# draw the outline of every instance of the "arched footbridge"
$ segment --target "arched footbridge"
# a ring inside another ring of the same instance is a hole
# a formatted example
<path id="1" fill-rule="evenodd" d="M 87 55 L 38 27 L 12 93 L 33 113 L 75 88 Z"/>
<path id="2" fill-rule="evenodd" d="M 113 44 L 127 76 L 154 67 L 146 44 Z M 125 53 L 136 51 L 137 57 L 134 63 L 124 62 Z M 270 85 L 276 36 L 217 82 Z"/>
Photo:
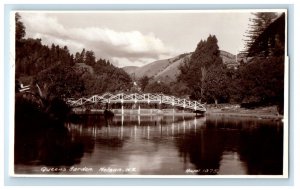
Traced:
<path id="1" fill-rule="evenodd" d="M 205 104 L 203 104 L 197 101 L 194 101 L 182 98 L 178 98 L 174 96 L 170 96 L 162 94 L 158 94 L 146 93 L 142 94 L 136 93 L 129 94 L 121 93 L 116 94 L 108 93 L 104 93 L 106 94 L 99 95 L 95 95 L 88 97 L 83 97 L 78 99 L 70 98 L 66 100 L 67 104 L 71 106 L 72 107 L 79 107 L 92 104 L 96 104 L 107 103 L 107 104 L 114 103 L 119 103 L 123 104 L 128 103 L 138 103 L 159 104 L 163 104 L 170 105 L 174 107 L 179 107 L 184 109 L 188 109 L 192 110 L 196 112 L 206 112 L 206 109 Z"/>

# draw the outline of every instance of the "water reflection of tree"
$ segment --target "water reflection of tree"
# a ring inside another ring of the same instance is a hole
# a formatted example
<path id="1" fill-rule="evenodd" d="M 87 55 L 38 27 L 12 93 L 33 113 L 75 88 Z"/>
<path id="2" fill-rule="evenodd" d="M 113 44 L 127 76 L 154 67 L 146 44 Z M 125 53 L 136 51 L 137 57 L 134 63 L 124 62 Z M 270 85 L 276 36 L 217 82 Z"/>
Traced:
<path id="1" fill-rule="evenodd" d="M 71 135 L 67 128 L 66 129 L 61 119 L 56 119 L 50 114 L 43 112 L 39 106 L 22 98 L 16 98 L 15 123 L 15 135 L 14 158 L 15 164 L 35 165 L 58 166 L 70 166 L 80 162 L 80 160 L 84 152 L 84 147 L 80 139 L 72 139 Z"/>
<path id="2" fill-rule="evenodd" d="M 85 152 L 92 153 L 95 147 L 95 144 L 101 145 L 103 144 L 106 146 L 118 148 L 118 147 L 122 147 L 124 142 L 122 141 L 125 139 L 121 139 L 118 137 L 114 136 L 114 132 L 109 130 L 115 125 L 116 121 L 114 121 L 114 118 L 109 118 L 109 120 L 101 115 L 97 114 L 84 114 L 82 115 L 78 115 L 79 119 L 79 120 L 76 124 L 68 123 L 71 127 L 70 128 L 73 138 L 77 139 L 81 139 L 82 143 L 84 146 Z M 101 136 L 97 136 L 98 130 L 106 131 L 108 135 L 103 138 Z M 118 126 L 118 129 L 120 129 L 121 124 L 117 122 Z"/>
<path id="3" fill-rule="evenodd" d="M 247 170 L 247 174 L 254 175 L 271 175 L 282 174 L 283 158 L 283 131 L 282 124 L 278 123 L 279 122 L 256 120 L 240 120 L 229 118 L 208 118 L 205 125 L 194 134 L 187 135 L 182 139 L 176 139 L 176 143 L 181 157 L 183 157 L 185 162 L 190 161 L 195 167 L 199 171 L 198 174 L 204 174 L 208 175 L 212 174 L 220 168 L 220 163 L 224 151 L 237 152 L 240 156 L 240 160 L 245 163 Z"/>
<path id="4" fill-rule="evenodd" d="M 221 129 L 227 130 L 230 129 L 237 129 L 233 131 L 230 131 L 230 135 L 235 131 L 238 133 L 235 137 L 235 141 L 231 138 L 227 139 L 234 143 L 236 148 L 232 151 L 237 151 L 240 156 L 240 160 L 245 163 L 247 170 L 247 174 L 252 175 L 275 175 L 282 174 L 283 170 L 283 129 L 281 121 L 277 121 L 239 118 L 241 119 L 233 118 L 216 118 L 214 125 Z M 232 144 L 228 146 L 228 141 L 225 144 L 227 151 L 229 147 L 233 147 Z"/>
<path id="5" fill-rule="evenodd" d="M 220 132 L 207 121 L 205 126 L 199 129 L 197 133 L 185 136 L 185 138 L 176 140 L 176 144 L 179 150 L 180 155 L 183 157 L 185 162 L 186 162 L 188 158 L 190 162 L 195 165 L 197 171 L 198 170 L 197 174 L 201 175 L 205 174 L 210 175 L 216 174 L 220 166 L 220 162 L 222 154 L 224 147 L 224 138 Z"/>
<path id="6" fill-rule="evenodd" d="M 70 131 L 70 135 L 72 136 L 73 141 L 77 141 L 80 142 L 80 143 L 83 147 L 85 153 L 89 153 L 89 154 L 93 153 L 95 146 L 95 142 L 91 139 L 93 139 L 92 133 L 91 135 L 82 135 L 76 131 L 77 132 L 73 131 Z M 70 124 L 69 122 L 68 124 Z"/>
<path id="7" fill-rule="evenodd" d="M 99 128 L 99 124 L 105 124 L 104 123 L 103 117 L 97 114 L 83 114 L 81 115 L 76 115 L 76 122 L 72 121 L 73 122 L 68 121 L 67 125 L 72 135 L 72 138 L 80 140 L 84 147 L 84 151 L 88 153 L 92 153 L 93 152 L 95 147 L 95 143 L 94 139 L 98 129 L 102 127 L 100 126 Z"/>
<path id="8" fill-rule="evenodd" d="M 83 155 L 84 150 L 82 145 L 80 142 L 72 141 L 68 132 L 66 128 L 53 128 L 51 129 L 46 129 L 42 131 L 37 132 L 29 134 L 24 132 L 22 136 L 16 135 L 15 148 L 15 164 L 32 164 L 32 163 L 51 166 L 58 166 L 63 165 L 70 166 L 80 162 L 80 159 Z"/>
<path id="9" fill-rule="evenodd" d="M 261 123 L 260 126 L 253 128 L 246 128 L 241 131 L 241 138 L 240 147 L 241 145 L 240 154 L 241 160 L 246 161 L 247 165 L 248 174 L 253 175 L 279 175 L 283 174 L 283 127 L 279 122 L 275 123 Z"/>

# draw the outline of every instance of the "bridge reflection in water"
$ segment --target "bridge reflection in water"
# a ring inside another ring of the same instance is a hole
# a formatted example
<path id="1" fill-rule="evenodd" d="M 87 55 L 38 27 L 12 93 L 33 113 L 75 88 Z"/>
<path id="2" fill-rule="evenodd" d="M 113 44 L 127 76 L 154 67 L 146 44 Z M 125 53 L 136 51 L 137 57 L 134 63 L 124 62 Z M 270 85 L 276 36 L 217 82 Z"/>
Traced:
<path id="1" fill-rule="evenodd" d="M 264 174 L 279 175 L 283 172 L 282 168 L 283 164 L 282 156 L 283 152 L 283 130 L 281 122 L 274 121 L 250 119 L 218 118 L 203 118 L 174 116 L 141 116 L 135 115 L 115 116 L 111 122 L 106 123 L 98 116 L 94 115 L 90 115 L 85 122 L 78 124 L 67 124 L 68 129 L 73 138 L 83 137 L 87 140 L 88 144 L 94 144 L 93 152 L 83 157 L 81 163 L 76 165 L 78 167 L 84 166 L 105 167 L 116 167 L 120 168 L 133 167 L 137 169 L 135 172 L 125 174 L 166 175 L 246 175 Z M 125 173 L 113 173 L 116 174 L 123 174 Z"/>
<path id="2" fill-rule="evenodd" d="M 63 134 L 52 130 L 43 132 L 44 136 L 38 133 L 36 138 L 27 138 L 17 144 L 20 149 L 15 149 L 15 154 L 20 155 L 16 158 L 27 158 L 19 159 L 15 166 L 15 173 L 63 175 L 189 175 L 281 175 L 283 171 L 283 127 L 282 122 L 249 118 L 197 117 L 190 116 L 128 115 L 119 115 L 106 122 L 102 115 L 94 114 L 88 115 L 81 115 L 77 124 L 66 122 Z M 111 173 L 99 172 L 99 168 L 135 168 L 136 170 L 129 172 L 123 172 Z M 62 168 L 67 168 L 66 171 L 51 172 L 43 173 L 40 168 L 44 166 Z M 81 168 L 87 167 L 94 169 L 87 171 L 69 172 L 68 168 Z M 24 143 L 27 143 L 29 148 L 24 148 Z M 24 139 L 24 132 L 20 135 Z"/>
<path id="3" fill-rule="evenodd" d="M 134 139 L 139 138 L 143 138 L 150 139 L 152 134 L 157 138 L 157 134 L 166 137 L 173 137 L 179 135 L 184 135 L 186 132 L 189 133 L 192 131 L 197 134 L 197 128 L 201 127 L 205 122 L 205 118 L 203 117 L 198 118 L 194 117 L 179 117 L 171 116 L 167 117 L 159 116 L 152 116 L 129 115 L 126 116 L 122 115 L 119 116 L 115 116 L 112 122 L 106 123 L 106 125 L 100 125 L 83 126 L 82 124 L 78 125 L 69 123 L 68 122 L 67 127 L 71 132 L 75 130 L 75 131 L 81 133 L 87 133 L 94 137 L 94 138 L 103 136 L 108 137 L 117 137 L 121 139 L 129 137 Z"/>

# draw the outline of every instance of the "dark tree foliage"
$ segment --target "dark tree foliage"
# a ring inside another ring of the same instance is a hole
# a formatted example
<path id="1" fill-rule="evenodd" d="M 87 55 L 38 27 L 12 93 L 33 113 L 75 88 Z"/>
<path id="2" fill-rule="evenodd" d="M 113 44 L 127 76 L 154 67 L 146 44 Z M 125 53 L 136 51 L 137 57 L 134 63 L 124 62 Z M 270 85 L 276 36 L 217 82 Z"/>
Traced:
<path id="1" fill-rule="evenodd" d="M 259 36 L 252 40 L 252 43 L 248 50 L 248 56 L 250 57 L 254 56 L 259 57 L 274 56 L 280 56 L 284 55 L 285 41 L 285 14 L 281 14 L 278 19 L 271 23 L 266 27 L 264 31 L 261 32 Z"/>
<path id="2" fill-rule="evenodd" d="M 34 83 L 38 85 L 39 85 L 43 94 L 43 97 L 47 99 L 51 99 L 57 97 L 62 99 L 65 98 L 74 97 L 78 97 L 82 96 L 85 89 L 84 81 L 81 77 L 82 73 L 76 70 L 70 66 L 66 66 L 62 64 L 58 64 L 51 67 L 40 72 L 36 77 Z"/>
<path id="3" fill-rule="evenodd" d="M 30 38 L 26 39 L 23 39 L 16 48 L 16 61 L 15 59 L 16 67 L 16 77 L 25 76 L 31 76 L 35 75 L 41 71 L 53 65 L 60 63 L 69 66 L 73 65 L 73 61 L 68 49 L 67 46 L 62 48 L 57 45 L 52 44 L 51 48 L 41 43 L 41 39 L 35 39 Z"/>
<path id="4" fill-rule="evenodd" d="M 177 97 L 185 98 L 187 99 L 191 93 L 191 91 L 186 84 L 187 83 L 184 83 L 180 81 L 175 81 L 177 82 L 170 83 L 169 85 L 171 92 L 171 94 Z"/>
<path id="5" fill-rule="evenodd" d="M 227 74 L 227 70 L 226 66 L 220 65 L 216 66 L 213 66 L 209 69 L 208 70 L 204 81 L 203 82 L 204 95 L 206 102 L 207 100 L 210 104 L 213 100 L 215 104 L 218 104 L 218 101 L 223 102 L 228 102 L 229 96 L 229 89 L 228 91 L 229 85 L 229 78 Z"/>
<path id="6" fill-rule="evenodd" d="M 80 58 L 79 62 L 85 62 L 85 58 L 86 52 L 84 47 L 82 51 L 80 54 Z"/>
<path id="7" fill-rule="evenodd" d="M 19 83 L 31 84 L 35 88 L 37 83 L 40 89 L 35 89 L 36 91 L 40 91 L 46 99 L 55 97 L 64 98 L 77 97 L 81 96 L 107 92 L 126 91 L 130 89 L 132 84 L 130 76 L 123 70 L 112 65 L 108 60 L 100 59 L 96 62 L 95 54 L 92 50 L 86 51 L 84 47 L 80 54 L 78 51 L 75 56 L 71 55 L 67 46 L 61 47 L 52 43 L 51 47 L 43 45 L 41 39 L 23 39 L 25 32 L 25 27 L 20 20 L 21 18 L 19 14 L 16 14 L 16 35 L 20 37 L 16 39 L 16 81 L 22 79 Z M 83 65 L 78 66 L 78 62 Z"/>
<path id="8" fill-rule="evenodd" d="M 148 76 L 144 76 L 140 79 L 139 80 L 139 84 L 141 88 L 141 91 L 144 91 L 146 87 L 149 83 L 150 78 Z"/>
<path id="9" fill-rule="evenodd" d="M 86 56 L 89 56 L 88 61 L 90 63 L 92 59 L 90 58 L 95 55 L 94 54 L 94 52 L 92 51 L 88 51 L 87 53 L 84 47 L 81 52 L 82 53 L 76 52 L 74 62 L 77 63 L 86 63 Z M 94 63 L 95 62 L 95 58 L 92 62 Z"/>
<path id="10" fill-rule="evenodd" d="M 145 91 L 145 92 L 150 93 L 156 93 L 169 95 L 171 94 L 171 90 L 169 86 L 169 85 L 159 81 L 154 81 L 156 82 L 153 82 L 146 86 Z"/>
<path id="11" fill-rule="evenodd" d="M 250 20 L 249 30 L 246 33 L 246 51 L 248 54 L 248 56 L 252 56 L 251 54 L 251 50 L 249 49 L 253 49 L 253 45 L 257 39 L 265 30 L 276 18 L 277 17 L 277 13 L 271 12 L 256 12 L 258 13 L 253 13 L 251 14 L 255 17 L 251 19 Z"/>
<path id="12" fill-rule="evenodd" d="M 87 65 L 91 65 L 91 66 L 95 65 L 96 61 L 96 59 L 95 55 L 93 51 L 86 51 L 85 56 L 85 62 Z"/>
<path id="13" fill-rule="evenodd" d="M 285 16 L 286 15 L 282 14 L 275 20 L 266 27 L 263 32 L 261 32 L 259 36 L 253 40 L 252 46 L 249 49 L 249 55 L 252 55 L 251 60 L 247 63 L 240 67 L 240 71 L 243 100 L 242 100 L 245 105 L 277 105 L 279 113 L 283 113 L 284 91 L 284 73 L 285 31 L 284 33 L 285 25 Z"/>
<path id="14" fill-rule="evenodd" d="M 242 77 L 241 84 L 243 92 L 243 102 L 246 103 L 255 103 L 253 102 L 259 103 L 263 105 L 269 105 L 276 104 L 278 105 L 283 103 L 284 87 L 284 66 L 283 61 L 284 63 L 283 57 L 272 57 L 267 59 L 263 58 L 257 58 L 245 66 L 240 69 L 240 72 Z"/>
<path id="15" fill-rule="evenodd" d="M 206 41 L 201 40 L 198 44 L 196 49 L 189 60 L 185 59 L 183 64 L 179 67 L 180 73 L 178 79 L 183 82 L 186 83 L 191 90 L 192 93 L 190 97 L 193 99 L 198 100 L 204 98 L 204 90 L 203 85 L 208 69 L 208 68 L 217 66 L 223 64 L 221 56 L 220 58 L 220 53 L 218 45 L 218 40 L 214 35 L 210 35 Z"/>
<path id="16" fill-rule="evenodd" d="M 76 52 L 74 60 L 75 63 L 83 63 L 83 58 L 81 58 L 81 56 L 79 52 Z"/>
<path id="17" fill-rule="evenodd" d="M 232 69 L 228 69 L 227 67 L 226 71 L 227 79 L 227 93 L 229 97 L 228 102 L 231 103 L 241 103 L 243 98 L 243 91 L 241 87 L 242 86 L 241 79 L 241 74 L 240 70 Z"/>
<path id="18" fill-rule="evenodd" d="M 130 77 L 123 69 L 119 68 L 118 68 L 113 65 L 107 60 L 103 59 L 99 59 L 95 64 L 93 67 L 94 73 L 95 74 L 89 74 L 84 77 L 86 88 L 85 94 L 87 95 L 96 94 L 100 94 L 106 92 L 128 92 L 132 85 L 132 81 Z"/>
<path id="19" fill-rule="evenodd" d="M 24 24 L 20 21 L 21 17 L 18 12 L 17 14 L 16 12 L 15 17 L 15 38 L 16 42 L 18 42 L 25 37 L 26 31 L 25 33 L 25 28 Z"/>

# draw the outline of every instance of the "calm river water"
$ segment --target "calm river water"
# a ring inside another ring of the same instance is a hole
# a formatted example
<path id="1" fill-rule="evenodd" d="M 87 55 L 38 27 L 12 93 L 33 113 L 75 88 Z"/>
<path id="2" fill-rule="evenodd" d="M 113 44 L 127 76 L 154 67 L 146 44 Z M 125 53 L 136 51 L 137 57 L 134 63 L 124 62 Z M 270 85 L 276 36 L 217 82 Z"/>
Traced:
<path id="1" fill-rule="evenodd" d="M 22 144 L 21 148 L 15 148 L 15 174 L 79 175 L 121 175 L 125 174 L 132 175 L 270 175 L 281 175 L 283 171 L 283 123 L 279 121 L 239 118 L 214 117 L 210 116 L 197 118 L 192 116 L 116 116 L 110 121 L 105 121 L 102 115 L 82 115 L 79 123 L 65 123 L 66 127 L 62 129 L 52 129 L 42 133 Z"/>

